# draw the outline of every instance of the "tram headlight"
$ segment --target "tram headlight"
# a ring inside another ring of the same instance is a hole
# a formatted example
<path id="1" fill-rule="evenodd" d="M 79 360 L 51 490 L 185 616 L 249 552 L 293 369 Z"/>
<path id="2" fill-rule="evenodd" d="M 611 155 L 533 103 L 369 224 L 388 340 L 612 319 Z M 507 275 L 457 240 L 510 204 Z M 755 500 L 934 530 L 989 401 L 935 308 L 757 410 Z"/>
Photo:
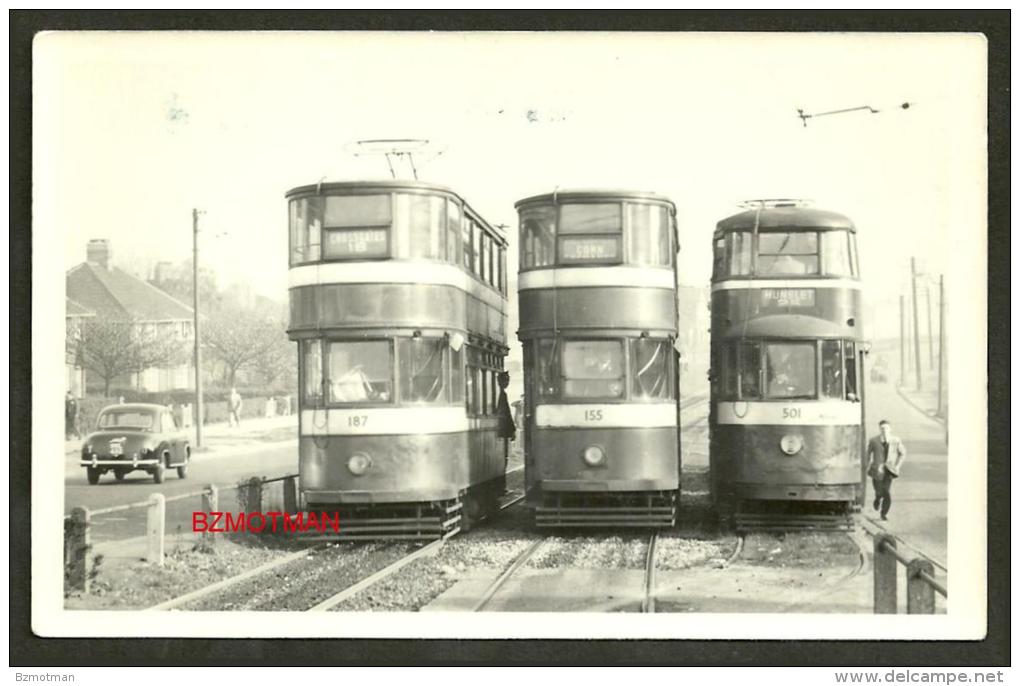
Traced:
<path id="1" fill-rule="evenodd" d="M 793 455 L 799 452 L 803 447 L 803 440 L 800 435 L 790 434 L 782 436 L 780 443 L 781 450 L 788 455 Z"/>
<path id="2" fill-rule="evenodd" d="M 590 466 L 595 467 L 601 465 L 605 462 L 605 452 L 600 446 L 589 446 L 584 451 L 582 455 L 584 462 Z"/>
<path id="3" fill-rule="evenodd" d="M 360 476 L 366 473 L 371 465 L 371 460 L 368 455 L 361 453 L 357 453 L 348 458 L 347 465 L 349 471 L 356 476 Z"/>

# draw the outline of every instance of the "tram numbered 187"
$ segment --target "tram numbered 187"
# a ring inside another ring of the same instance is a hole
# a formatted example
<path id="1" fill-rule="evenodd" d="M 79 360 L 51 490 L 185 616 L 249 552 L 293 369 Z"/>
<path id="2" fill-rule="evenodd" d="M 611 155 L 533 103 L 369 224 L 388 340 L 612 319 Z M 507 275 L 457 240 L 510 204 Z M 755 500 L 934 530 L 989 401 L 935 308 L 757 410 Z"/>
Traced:
<path id="1" fill-rule="evenodd" d="M 506 439 L 498 435 L 497 407 L 506 352 L 506 240 L 502 232 L 485 221 L 459 195 L 444 187 L 411 181 L 321 183 L 288 191 L 290 235 L 290 338 L 299 344 L 299 479 L 304 508 L 339 513 L 342 538 L 436 539 L 464 530 L 495 507 L 505 489 Z"/>
<path id="2" fill-rule="evenodd" d="M 856 247 L 856 228 L 844 215 L 809 207 L 798 201 L 750 201 L 745 211 L 718 222 L 714 235 L 714 266 L 712 284 L 710 463 L 713 502 L 718 513 L 742 529 L 848 528 L 864 497 L 863 432 L 863 355 L 861 289 Z"/>
<path id="3" fill-rule="evenodd" d="M 655 194 L 620 191 L 559 191 L 516 202 L 520 222 L 519 333 L 524 355 L 524 443 L 527 498 L 538 527 L 670 527 L 676 520 L 680 473 L 677 359 L 674 344 L 677 329 L 675 205 L 666 198 Z"/>

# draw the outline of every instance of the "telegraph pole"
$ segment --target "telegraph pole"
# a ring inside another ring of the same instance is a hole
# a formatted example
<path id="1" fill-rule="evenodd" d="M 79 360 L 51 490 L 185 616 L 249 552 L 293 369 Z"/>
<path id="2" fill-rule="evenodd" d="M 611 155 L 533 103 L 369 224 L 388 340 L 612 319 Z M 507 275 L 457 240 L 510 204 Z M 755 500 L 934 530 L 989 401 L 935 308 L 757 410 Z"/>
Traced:
<path id="1" fill-rule="evenodd" d="M 919 318 L 918 311 L 916 277 L 916 259 L 911 256 L 911 279 L 913 327 L 915 372 L 916 390 L 921 391 L 922 385 L 920 363 Z"/>
<path id="2" fill-rule="evenodd" d="M 201 370 L 202 370 L 201 355 L 199 306 L 198 265 L 199 254 L 198 249 L 198 221 L 199 211 L 196 207 L 193 211 L 193 304 L 194 353 L 196 410 L 195 426 L 196 430 L 196 449 L 200 449 L 202 445 L 203 401 Z"/>
<path id="3" fill-rule="evenodd" d="M 944 380 L 943 376 L 944 372 L 945 354 L 945 308 L 944 275 L 940 275 L 939 282 L 939 356 L 938 371 L 937 416 L 943 416 L 944 409 L 942 396 Z"/>
<path id="4" fill-rule="evenodd" d="M 928 346 L 929 370 L 934 369 L 934 339 L 932 329 L 932 315 L 931 292 L 930 287 L 926 281 L 925 289 L 927 316 Z"/>
<path id="5" fill-rule="evenodd" d="M 905 326 L 906 322 L 905 315 L 904 295 L 900 294 L 899 299 L 900 325 L 900 386 L 904 386 L 907 372 L 906 355 L 906 335 Z"/>

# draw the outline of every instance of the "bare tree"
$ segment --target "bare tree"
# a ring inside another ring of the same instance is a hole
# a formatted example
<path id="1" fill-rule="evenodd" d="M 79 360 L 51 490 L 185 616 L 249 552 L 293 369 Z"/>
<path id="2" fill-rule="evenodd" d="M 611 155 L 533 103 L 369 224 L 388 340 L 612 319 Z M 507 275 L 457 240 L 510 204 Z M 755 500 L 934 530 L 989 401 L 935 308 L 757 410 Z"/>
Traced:
<path id="1" fill-rule="evenodd" d="M 254 360 L 253 368 L 260 376 L 267 389 L 272 388 L 278 383 L 282 387 L 296 386 L 295 372 L 296 368 L 296 352 L 293 345 L 288 339 L 286 335 L 283 322 L 280 322 L 278 332 L 273 344 L 269 346 Z"/>
<path id="2" fill-rule="evenodd" d="M 234 386 L 238 370 L 255 367 L 260 358 L 266 356 L 278 343 L 283 324 L 273 317 L 260 316 L 259 312 L 235 307 L 223 307 L 216 311 L 206 324 L 203 339 L 215 358 L 223 365 L 228 386 Z"/>
<path id="3" fill-rule="evenodd" d="M 68 347 L 78 350 L 78 355 L 84 367 L 98 375 L 104 381 L 104 395 L 109 396 L 111 384 L 118 376 L 131 373 L 139 374 L 150 367 L 169 366 L 179 361 L 185 352 L 183 342 L 173 335 L 162 332 L 156 324 L 113 318 L 102 313 L 84 321 L 74 338 L 69 331 Z"/>

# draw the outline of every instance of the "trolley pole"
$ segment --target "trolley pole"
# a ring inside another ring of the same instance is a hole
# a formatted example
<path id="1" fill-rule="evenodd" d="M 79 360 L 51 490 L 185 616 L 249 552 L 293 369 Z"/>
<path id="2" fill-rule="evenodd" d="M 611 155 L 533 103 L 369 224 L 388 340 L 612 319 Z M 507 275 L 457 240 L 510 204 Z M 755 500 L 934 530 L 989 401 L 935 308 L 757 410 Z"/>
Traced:
<path id="1" fill-rule="evenodd" d="M 945 354 L 945 310 L 944 275 L 940 275 L 939 280 L 939 349 L 937 399 L 937 416 L 943 416 L 944 407 L 943 404 L 943 394 Z"/>
<path id="2" fill-rule="evenodd" d="M 900 328 L 900 378 L 899 385 L 904 387 L 907 372 L 906 353 L 905 309 L 904 296 L 901 294 L 899 298 Z"/>
<path id="3" fill-rule="evenodd" d="M 918 310 L 916 277 L 916 259 L 911 256 L 911 281 L 912 303 L 912 315 L 914 347 L 914 361 L 916 390 L 920 391 L 922 386 L 920 363 L 919 319 Z"/>
<path id="4" fill-rule="evenodd" d="M 192 215 L 193 223 L 193 309 L 195 387 L 195 403 L 196 413 L 195 417 L 196 449 L 202 448 L 203 402 L 200 330 L 198 272 L 198 261 L 199 257 L 198 244 L 198 222 L 199 210 L 195 208 Z"/>

